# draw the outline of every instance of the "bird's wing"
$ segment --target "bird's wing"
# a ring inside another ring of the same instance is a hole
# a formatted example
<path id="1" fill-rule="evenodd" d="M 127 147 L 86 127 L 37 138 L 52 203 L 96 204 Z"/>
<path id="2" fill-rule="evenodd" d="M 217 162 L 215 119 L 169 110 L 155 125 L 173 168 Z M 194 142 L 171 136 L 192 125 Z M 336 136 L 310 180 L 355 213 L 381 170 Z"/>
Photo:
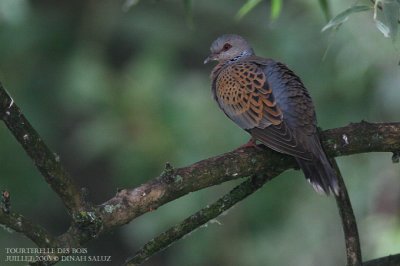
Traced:
<path id="1" fill-rule="evenodd" d="M 228 117 L 241 127 L 246 130 L 254 137 L 269 147 L 277 151 L 308 160 L 312 160 L 312 155 L 308 150 L 296 137 L 295 130 L 285 121 L 282 109 L 277 102 L 273 92 L 272 84 L 267 80 L 265 69 L 255 62 L 249 61 L 243 61 L 231 65 L 221 70 L 214 83 L 214 89 L 215 97 L 220 107 Z"/>

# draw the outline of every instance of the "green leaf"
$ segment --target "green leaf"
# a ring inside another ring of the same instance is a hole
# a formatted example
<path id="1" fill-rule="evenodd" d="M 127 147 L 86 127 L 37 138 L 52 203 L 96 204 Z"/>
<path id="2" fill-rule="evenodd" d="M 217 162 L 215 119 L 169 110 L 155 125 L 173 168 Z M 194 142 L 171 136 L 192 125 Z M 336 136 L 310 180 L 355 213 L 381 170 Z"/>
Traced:
<path id="1" fill-rule="evenodd" d="M 357 5 L 353 6 L 340 13 L 333 18 L 323 27 L 321 31 L 325 31 L 329 29 L 338 27 L 346 21 L 347 21 L 349 17 L 351 14 L 366 11 L 371 10 L 371 8 L 370 6 L 362 5 Z"/>
<path id="2" fill-rule="evenodd" d="M 271 19 L 272 21 L 276 20 L 279 16 L 281 12 L 282 8 L 282 0 L 271 0 Z"/>
<path id="3" fill-rule="evenodd" d="M 242 19 L 242 18 L 258 5 L 262 0 L 248 0 L 239 10 L 235 17 L 238 20 Z"/>
<path id="4" fill-rule="evenodd" d="M 400 11 L 400 7 L 399 0 L 395 1 L 393 0 L 391 1 L 385 1 L 383 2 L 382 11 L 384 15 L 386 21 L 385 25 L 387 26 L 389 30 L 389 34 L 392 39 L 395 40 L 397 35 L 398 30 L 398 26 Z"/>
<path id="5" fill-rule="evenodd" d="M 323 13 L 324 13 L 324 15 L 327 21 L 329 21 L 330 17 L 331 17 L 329 4 L 328 1 L 329 0 L 319 0 L 319 3 Z M 397 0 L 399 1 L 400 1 L 400 0 Z"/>

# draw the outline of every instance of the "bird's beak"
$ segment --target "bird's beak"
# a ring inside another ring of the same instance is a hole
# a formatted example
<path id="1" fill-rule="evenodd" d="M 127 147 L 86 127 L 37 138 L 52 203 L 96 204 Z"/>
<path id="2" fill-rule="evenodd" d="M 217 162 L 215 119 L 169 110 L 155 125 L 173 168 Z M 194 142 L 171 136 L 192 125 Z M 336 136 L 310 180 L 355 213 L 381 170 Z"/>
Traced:
<path id="1" fill-rule="evenodd" d="M 206 64 L 211 61 L 217 60 L 217 55 L 215 54 L 211 54 L 204 60 L 204 64 Z"/>

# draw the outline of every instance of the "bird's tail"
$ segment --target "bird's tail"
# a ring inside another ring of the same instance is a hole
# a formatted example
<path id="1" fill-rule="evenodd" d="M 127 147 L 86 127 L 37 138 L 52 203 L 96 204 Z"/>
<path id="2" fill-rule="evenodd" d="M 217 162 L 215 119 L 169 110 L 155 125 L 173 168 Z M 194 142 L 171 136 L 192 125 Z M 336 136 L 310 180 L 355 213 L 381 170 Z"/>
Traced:
<path id="1" fill-rule="evenodd" d="M 328 195 L 332 192 L 337 195 L 339 194 L 339 190 L 337 174 L 335 169 L 333 168 L 321 146 L 319 142 L 316 142 L 312 150 L 314 156 L 313 160 L 307 160 L 296 158 L 297 161 L 300 167 L 303 171 L 306 178 L 311 184 L 315 190 L 319 193 Z"/>

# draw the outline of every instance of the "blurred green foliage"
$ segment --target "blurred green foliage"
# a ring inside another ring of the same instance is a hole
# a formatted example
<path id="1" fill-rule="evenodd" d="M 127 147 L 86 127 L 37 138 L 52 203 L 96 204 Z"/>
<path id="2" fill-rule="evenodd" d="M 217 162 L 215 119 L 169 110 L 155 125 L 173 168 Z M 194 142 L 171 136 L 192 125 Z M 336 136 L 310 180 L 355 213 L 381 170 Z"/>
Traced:
<path id="1" fill-rule="evenodd" d="M 247 141 L 248 136 L 225 117 L 211 98 L 209 75 L 211 67 L 202 64 L 211 42 L 222 33 L 235 33 L 243 35 L 252 43 L 257 54 L 286 62 L 303 80 L 315 101 L 320 126 L 326 129 L 360 121 L 400 121 L 399 55 L 397 45 L 385 39 L 375 26 L 370 13 L 365 12 L 356 14 L 334 34 L 320 31 L 327 21 L 318 0 L 283 1 L 279 16 L 272 24 L 269 18 L 271 3 L 262 1 L 239 21 L 234 18 L 244 1 L 163 1 L 99 1 L 1 0 L 0 7 L 0 79 L 28 118 L 52 149 L 61 155 L 61 159 L 80 186 L 88 187 L 90 199 L 98 204 L 113 196 L 119 187 L 133 187 L 159 174 L 167 160 L 177 168 L 231 150 Z M 299 171 L 289 171 L 273 181 L 218 219 L 222 224 L 210 223 L 148 261 L 144 265 L 299 265 L 345 265 L 344 244 L 338 212 L 332 197 L 321 197 L 312 190 Z M 399 166 L 391 164 L 391 155 L 374 153 L 343 157 L 338 160 L 349 189 L 359 226 L 364 257 L 368 259 L 400 252 L 399 223 Z M 5 127 L 0 123 L 0 189 L 11 191 L 12 209 L 23 214 L 56 234 L 60 234 L 67 229 L 69 221 L 61 202 L 49 188 L 24 152 Z M 90 255 L 112 255 L 113 265 L 117 265 L 151 238 L 217 198 L 240 181 L 235 181 L 185 196 L 137 219 L 129 224 L 90 243 L 88 249 Z M 32 243 L 19 234 L 0 230 L 0 265 L 4 260 L 4 247 L 34 247 Z M 331 14 L 338 14 L 349 7 L 348 1 L 329 1 Z M 58 265 L 90 265 L 81 263 L 61 263 Z M 329 45 L 327 56 L 321 60 Z"/>

